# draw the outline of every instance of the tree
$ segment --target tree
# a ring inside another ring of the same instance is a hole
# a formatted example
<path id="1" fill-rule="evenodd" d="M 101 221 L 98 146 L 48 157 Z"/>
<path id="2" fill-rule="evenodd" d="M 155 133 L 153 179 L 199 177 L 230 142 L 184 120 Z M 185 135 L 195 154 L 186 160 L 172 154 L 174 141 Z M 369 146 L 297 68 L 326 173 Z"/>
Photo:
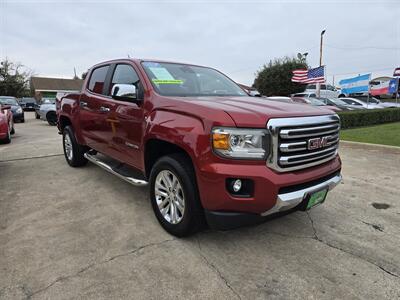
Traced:
<path id="1" fill-rule="evenodd" d="M 30 92 L 28 87 L 31 74 L 31 72 L 27 71 L 22 64 L 18 63 L 14 63 L 6 58 L 0 62 L 0 95 L 12 96 L 17 97 L 29 96 Z"/>
<path id="2" fill-rule="evenodd" d="M 308 66 L 304 58 L 296 58 L 284 57 L 284 58 L 272 60 L 267 64 L 269 65 L 264 65 L 261 70 L 257 72 L 255 80 L 253 85 L 262 95 L 271 96 L 288 96 L 294 93 L 303 92 L 306 87 L 302 84 L 290 82 L 293 74 L 292 71 L 296 69 L 307 69 Z"/>

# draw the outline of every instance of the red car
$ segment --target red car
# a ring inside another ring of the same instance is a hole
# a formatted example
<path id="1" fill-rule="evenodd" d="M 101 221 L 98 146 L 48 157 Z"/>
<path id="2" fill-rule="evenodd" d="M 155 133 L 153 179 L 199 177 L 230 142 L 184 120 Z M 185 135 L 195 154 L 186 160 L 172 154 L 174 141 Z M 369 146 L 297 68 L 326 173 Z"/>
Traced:
<path id="1" fill-rule="evenodd" d="M 0 103 L 0 143 L 4 143 L 5 144 L 10 143 L 11 139 L 11 135 L 15 132 L 13 120 L 13 116 L 11 110 L 11 106 L 7 105 L 1 105 Z"/>
<path id="2" fill-rule="evenodd" d="M 211 227 L 225 229 L 260 221 L 267 216 L 295 210 L 307 210 L 324 201 L 328 192 L 340 182 L 341 161 L 338 155 L 339 131 L 339 117 L 330 110 L 324 110 L 308 105 L 272 101 L 261 97 L 251 97 L 233 81 L 215 69 L 187 64 L 132 59 L 122 59 L 101 63 L 90 69 L 80 92 L 64 96 L 57 107 L 58 125 L 62 140 L 66 162 L 73 167 L 83 166 L 89 161 L 133 185 L 149 184 L 150 200 L 156 217 L 165 230 L 176 236 L 184 236 L 200 230 L 205 220 Z"/>

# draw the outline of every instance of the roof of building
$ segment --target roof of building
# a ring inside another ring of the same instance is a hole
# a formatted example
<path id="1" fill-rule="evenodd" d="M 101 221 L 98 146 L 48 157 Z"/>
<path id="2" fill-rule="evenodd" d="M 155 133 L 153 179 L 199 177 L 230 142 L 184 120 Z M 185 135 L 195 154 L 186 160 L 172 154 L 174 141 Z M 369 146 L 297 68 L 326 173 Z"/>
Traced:
<path id="1" fill-rule="evenodd" d="M 57 78 L 35 77 L 31 77 L 31 84 L 32 88 L 36 91 L 80 91 L 82 87 L 83 81 L 84 80 L 78 79 L 69 79 Z"/>

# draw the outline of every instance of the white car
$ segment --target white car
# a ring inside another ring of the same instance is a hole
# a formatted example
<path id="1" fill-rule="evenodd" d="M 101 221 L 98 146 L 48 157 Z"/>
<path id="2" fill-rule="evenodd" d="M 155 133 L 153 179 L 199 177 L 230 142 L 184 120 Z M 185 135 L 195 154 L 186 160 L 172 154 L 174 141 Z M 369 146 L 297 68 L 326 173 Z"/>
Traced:
<path id="1" fill-rule="evenodd" d="M 361 100 L 353 98 L 340 98 L 340 99 L 349 105 L 354 108 L 375 109 L 379 109 L 386 108 L 379 104 L 371 103 L 367 103 Z"/>
<path id="2" fill-rule="evenodd" d="M 345 95 L 341 93 L 341 91 L 337 89 L 333 86 L 329 84 L 320 84 L 320 97 L 325 98 L 333 98 L 344 97 Z M 316 84 L 308 84 L 304 92 L 306 94 L 312 94 L 314 95 L 306 96 L 300 96 L 303 97 L 315 97 L 317 91 L 316 86 Z"/>

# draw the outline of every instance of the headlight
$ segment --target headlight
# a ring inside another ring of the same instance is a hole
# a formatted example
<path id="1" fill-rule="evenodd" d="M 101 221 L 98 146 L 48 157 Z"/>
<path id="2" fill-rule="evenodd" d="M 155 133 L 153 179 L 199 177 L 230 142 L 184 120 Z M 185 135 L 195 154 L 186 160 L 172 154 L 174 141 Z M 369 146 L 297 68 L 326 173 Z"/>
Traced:
<path id="1" fill-rule="evenodd" d="M 212 132 L 212 145 L 215 152 L 223 157 L 241 159 L 264 159 L 267 157 L 269 146 L 267 130 L 261 129 L 249 129 L 227 128 L 223 128 L 214 128 Z"/>
<path id="2" fill-rule="evenodd" d="M 17 108 L 16 112 L 18 113 L 22 113 L 22 111 L 23 111 L 21 107 Z"/>

